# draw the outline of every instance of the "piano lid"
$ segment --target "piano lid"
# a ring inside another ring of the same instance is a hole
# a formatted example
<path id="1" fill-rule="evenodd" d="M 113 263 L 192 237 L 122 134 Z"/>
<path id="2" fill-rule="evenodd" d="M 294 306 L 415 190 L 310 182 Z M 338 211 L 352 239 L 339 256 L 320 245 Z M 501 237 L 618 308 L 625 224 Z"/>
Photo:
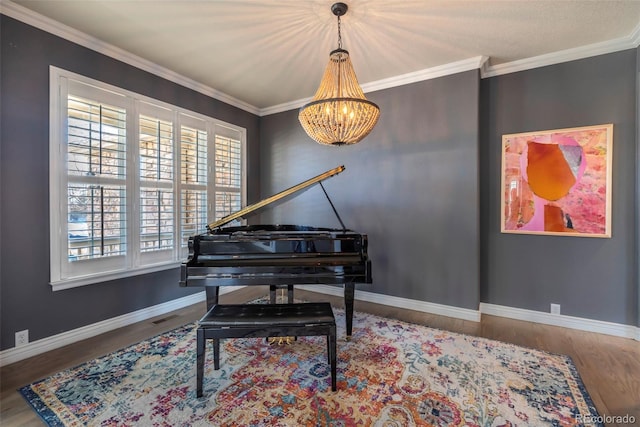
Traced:
<path id="1" fill-rule="evenodd" d="M 324 180 L 340 173 L 346 168 L 343 166 L 339 166 L 334 168 L 278 193 L 226 216 L 216 221 L 212 222 L 207 225 L 207 230 L 212 231 L 236 219 L 242 218 L 251 213 L 256 213 L 261 209 L 277 202 L 281 202 L 291 195 L 307 190 L 312 186 Z"/>

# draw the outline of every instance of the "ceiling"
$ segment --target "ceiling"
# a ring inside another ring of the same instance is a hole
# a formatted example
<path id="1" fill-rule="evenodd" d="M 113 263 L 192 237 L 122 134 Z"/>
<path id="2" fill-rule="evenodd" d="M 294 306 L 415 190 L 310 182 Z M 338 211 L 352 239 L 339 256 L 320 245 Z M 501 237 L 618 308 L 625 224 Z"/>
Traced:
<path id="1" fill-rule="evenodd" d="M 263 109 L 308 98 L 315 93 L 328 59 L 329 52 L 337 47 L 337 22 L 330 10 L 332 0 L 105 0 L 14 0 L 12 3 L 45 16 L 97 39 L 259 109 Z M 349 11 L 342 19 L 343 48 L 349 50 L 360 83 L 365 84 L 482 56 L 489 57 L 489 67 L 622 38 L 635 37 L 640 30 L 640 0 L 612 1 L 562 0 L 553 1 L 425 0 L 348 0 Z"/>

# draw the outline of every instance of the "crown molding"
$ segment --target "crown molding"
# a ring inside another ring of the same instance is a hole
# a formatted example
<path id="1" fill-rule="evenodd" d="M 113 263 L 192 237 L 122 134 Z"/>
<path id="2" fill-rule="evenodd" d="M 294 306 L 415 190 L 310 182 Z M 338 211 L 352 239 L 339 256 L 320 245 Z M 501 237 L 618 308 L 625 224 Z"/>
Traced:
<path id="1" fill-rule="evenodd" d="M 264 116 L 298 108 L 310 101 L 311 97 L 263 108 L 259 108 L 151 62 L 131 53 L 102 41 L 16 4 L 8 0 L 0 0 L 0 13 L 6 15 L 70 41 L 149 72 L 156 75 L 253 114 Z M 608 41 L 496 65 L 489 65 L 489 56 L 480 56 L 389 78 L 363 84 L 362 88 L 365 93 L 404 85 L 454 74 L 479 68 L 481 78 L 487 78 L 595 56 L 638 47 L 640 43 L 640 22 L 628 36 Z"/>
<path id="2" fill-rule="evenodd" d="M 487 78 L 522 71 L 565 62 L 606 54 L 629 49 L 637 48 L 640 44 L 640 22 L 628 36 L 607 41 L 564 50 L 525 59 L 497 65 L 489 66 L 481 70 L 481 78 Z"/>
<path id="3" fill-rule="evenodd" d="M 478 56 L 463 60 L 454 62 L 393 77 L 363 84 L 362 88 L 365 93 L 409 84 L 468 71 L 482 68 L 483 64 L 490 59 L 486 56 Z"/>
<path id="4" fill-rule="evenodd" d="M 455 74 L 476 69 L 482 69 L 490 58 L 486 56 L 478 56 L 463 60 L 454 62 L 397 76 L 367 83 L 361 85 L 362 90 L 366 93 L 405 85 L 418 82 Z M 298 108 L 311 101 L 311 97 L 260 109 L 259 116 L 265 116 Z"/>
<path id="5" fill-rule="evenodd" d="M 630 41 L 633 46 L 631 47 L 636 47 L 640 46 L 640 23 L 638 23 L 638 24 L 629 36 Z"/>
<path id="6" fill-rule="evenodd" d="M 8 0 L 1 0 L 0 7 L 0 13 L 72 42 L 166 79 L 250 113 L 258 115 L 260 110 L 256 107 L 208 86 L 188 78 L 166 68 L 119 48 L 30 10 Z"/>
<path id="7" fill-rule="evenodd" d="M 300 99 L 268 107 L 260 109 L 259 114 L 261 117 L 286 111 L 293 110 L 299 108 L 312 100 L 312 97 L 307 97 L 309 98 Z"/>
<path id="8" fill-rule="evenodd" d="M 628 36 L 607 41 L 551 53 L 502 64 L 490 65 L 490 58 L 486 56 L 480 56 L 402 75 L 364 84 L 362 88 L 365 93 L 404 85 L 416 82 L 440 77 L 479 68 L 481 78 L 487 78 L 561 63 L 615 52 L 623 50 L 637 48 L 640 44 L 640 22 Z M 264 116 L 298 108 L 310 101 L 311 97 L 299 100 L 261 109 L 259 115 Z"/>

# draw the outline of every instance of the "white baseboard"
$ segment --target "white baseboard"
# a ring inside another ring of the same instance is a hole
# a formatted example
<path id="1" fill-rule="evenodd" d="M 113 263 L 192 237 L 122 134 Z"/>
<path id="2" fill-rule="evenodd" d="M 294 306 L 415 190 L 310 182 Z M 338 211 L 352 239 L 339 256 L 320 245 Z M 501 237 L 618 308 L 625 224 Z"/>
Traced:
<path id="1" fill-rule="evenodd" d="M 640 340 L 640 328 L 629 325 L 577 317 L 562 315 L 511 307 L 484 303 L 480 303 L 480 312 L 484 314 L 497 316 L 567 328 L 597 333 Z"/>
<path id="2" fill-rule="evenodd" d="M 379 304 L 408 309 L 476 322 L 481 321 L 481 314 L 485 314 L 604 334 L 634 339 L 640 341 L 640 327 L 562 315 L 484 303 L 480 303 L 479 310 L 474 310 L 404 298 L 356 290 L 354 299 Z M 29 343 L 25 345 L 0 351 L 0 367 L 76 342 L 122 327 L 145 320 L 204 301 L 206 297 L 204 291 L 89 325 Z M 300 285 L 300 289 L 342 297 L 344 292 L 341 288 L 325 285 Z M 222 287 L 220 294 L 232 292 L 238 288 Z"/>
<path id="3" fill-rule="evenodd" d="M 379 304 L 429 313 L 450 317 L 479 322 L 480 320 L 480 311 L 445 305 L 404 298 L 358 290 L 355 290 L 355 300 L 370 302 Z M 343 296 L 343 288 L 326 285 L 303 285 L 298 287 L 309 291 L 339 296 Z"/>
<path id="4" fill-rule="evenodd" d="M 73 343 L 119 328 L 171 312 L 206 300 L 206 292 L 202 291 L 194 294 L 149 307 L 89 325 L 31 342 L 25 345 L 0 351 L 0 367 Z M 219 294 L 223 295 L 238 290 L 244 286 L 237 286 L 233 287 L 221 287 Z"/>
<path id="5" fill-rule="evenodd" d="M 149 307 L 89 325 L 31 342 L 25 345 L 4 350 L 0 352 L 0 367 L 76 342 L 122 327 L 158 316 L 181 308 L 201 302 L 206 300 L 205 292 L 204 291 Z M 230 288 L 223 288 L 220 293 L 223 294 L 236 289 Z"/>
<path id="6" fill-rule="evenodd" d="M 633 339 L 640 341 L 640 328 L 628 325 L 563 315 L 559 315 L 536 311 L 492 304 L 480 303 L 479 311 L 403 298 L 356 290 L 354 299 L 385 305 L 467 320 L 479 322 L 482 314 L 491 315 L 573 329 Z M 318 285 L 307 286 L 303 285 L 299 288 L 310 291 L 338 296 L 343 296 L 343 290 L 338 287 Z"/>

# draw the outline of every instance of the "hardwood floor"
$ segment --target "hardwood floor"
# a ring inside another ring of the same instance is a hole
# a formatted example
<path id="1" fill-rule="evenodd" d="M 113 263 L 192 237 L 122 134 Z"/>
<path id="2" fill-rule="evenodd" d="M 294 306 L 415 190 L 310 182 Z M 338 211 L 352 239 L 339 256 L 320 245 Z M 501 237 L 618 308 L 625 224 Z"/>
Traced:
<path id="1" fill-rule="evenodd" d="M 636 424 L 640 424 L 640 341 L 491 316 L 483 315 L 481 322 L 467 321 L 371 303 L 356 301 L 355 306 L 356 311 L 366 312 L 451 331 L 489 338 L 555 353 L 565 354 L 572 357 L 587 389 L 601 415 L 635 417 Z M 206 310 L 204 302 L 116 330 L 0 368 L 0 426 L 43 426 L 42 422 L 15 389 L 60 371 L 188 323 L 198 320 Z M 266 287 L 250 287 L 220 296 L 222 303 L 244 302 L 266 294 Z M 311 301 L 328 300 L 337 307 L 342 307 L 342 298 L 296 289 L 296 297 Z M 606 425 L 625 425 L 612 423 Z"/>

